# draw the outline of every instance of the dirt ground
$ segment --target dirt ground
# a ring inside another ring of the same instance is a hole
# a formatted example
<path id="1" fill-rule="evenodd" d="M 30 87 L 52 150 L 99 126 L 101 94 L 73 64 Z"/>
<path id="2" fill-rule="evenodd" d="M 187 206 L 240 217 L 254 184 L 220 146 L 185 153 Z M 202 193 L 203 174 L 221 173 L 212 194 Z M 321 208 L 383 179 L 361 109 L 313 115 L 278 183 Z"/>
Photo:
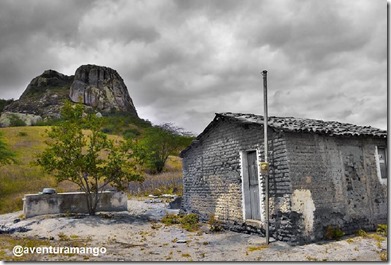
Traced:
<path id="1" fill-rule="evenodd" d="M 147 203 L 143 200 L 131 199 L 128 203 L 129 212 L 107 213 L 101 213 L 96 216 L 72 216 L 62 215 L 41 216 L 19 220 L 22 212 L 0 215 L 0 231 L 6 229 L 16 230 L 26 228 L 27 232 L 17 232 L 7 235 L 0 235 L 0 248 L 1 260 L 56 261 L 379 261 L 387 259 L 387 238 L 372 234 L 364 237 L 356 236 L 345 237 L 338 241 L 326 241 L 300 246 L 290 246 L 283 242 L 275 241 L 266 246 L 264 238 L 257 236 L 227 231 L 216 233 L 210 233 L 208 227 L 205 223 L 198 232 L 187 232 L 178 225 L 167 226 L 160 222 L 161 218 L 167 213 L 167 203 Z M 25 254 L 21 257 L 15 257 L 12 253 L 15 244 L 23 247 L 60 246 L 65 247 L 74 246 L 104 248 L 98 255 L 90 254 Z"/>

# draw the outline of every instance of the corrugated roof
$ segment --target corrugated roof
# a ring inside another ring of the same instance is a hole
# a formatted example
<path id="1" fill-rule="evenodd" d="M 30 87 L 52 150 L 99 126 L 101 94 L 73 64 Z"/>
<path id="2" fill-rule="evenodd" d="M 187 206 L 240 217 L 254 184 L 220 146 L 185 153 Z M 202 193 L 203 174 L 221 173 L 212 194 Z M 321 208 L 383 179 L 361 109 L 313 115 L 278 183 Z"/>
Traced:
<path id="1" fill-rule="evenodd" d="M 335 121 L 327 121 L 311 119 L 288 117 L 280 117 L 270 116 L 268 119 L 268 126 L 277 130 L 293 132 L 310 132 L 322 134 L 349 136 L 358 136 L 362 135 L 379 137 L 383 138 L 387 138 L 387 131 L 369 126 L 360 126 L 347 123 L 343 123 Z M 245 123 L 263 124 L 264 121 L 263 116 L 259 115 L 225 112 L 227 113 L 216 113 L 216 117 L 226 117 Z"/>

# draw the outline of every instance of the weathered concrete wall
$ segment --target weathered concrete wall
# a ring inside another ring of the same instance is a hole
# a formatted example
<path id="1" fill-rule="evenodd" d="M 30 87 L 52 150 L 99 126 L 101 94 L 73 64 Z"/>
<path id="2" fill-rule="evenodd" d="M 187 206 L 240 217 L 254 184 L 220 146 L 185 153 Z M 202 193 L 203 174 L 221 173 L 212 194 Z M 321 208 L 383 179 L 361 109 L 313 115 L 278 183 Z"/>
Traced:
<path id="1" fill-rule="evenodd" d="M 376 145 L 386 146 L 386 140 L 367 137 L 335 137 L 306 133 L 285 133 L 292 189 L 291 204 L 291 212 L 299 214 L 295 224 L 303 230 L 297 241 L 302 242 L 316 241 L 323 238 L 325 230 L 328 225 L 339 227 L 346 233 L 352 233 L 360 228 L 367 229 L 374 229 L 378 223 L 387 223 L 387 186 L 381 183 L 377 175 L 377 166 L 375 156 Z"/>
<path id="2" fill-rule="evenodd" d="M 79 192 L 73 192 L 71 193 L 43 194 L 29 194 L 24 196 L 23 210 L 26 218 L 39 215 L 65 213 L 88 213 L 87 203 L 86 202 L 85 193 Z M 97 211 L 127 211 L 127 196 L 122 192 L 104 192 L 99 195 L 100 199 L 97 207 Z"/>

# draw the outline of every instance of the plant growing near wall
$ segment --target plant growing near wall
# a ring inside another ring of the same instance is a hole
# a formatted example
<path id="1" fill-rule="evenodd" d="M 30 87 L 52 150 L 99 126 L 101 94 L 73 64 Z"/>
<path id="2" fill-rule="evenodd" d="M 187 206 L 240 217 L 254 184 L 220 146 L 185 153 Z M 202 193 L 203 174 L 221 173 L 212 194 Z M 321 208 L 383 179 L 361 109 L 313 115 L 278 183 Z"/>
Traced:
<path id="1" fill-rule="evenodd" d="M 330 240 L 335 239 L 333 240 L 338 240 L 344 236 L 346 234 L 338 227 L 334 227 L 330 225 L 326 227 L 325 234 L 324 233 L 325 238 Z"/>
<path id="2" fill-rule="evenodd" d="M 387 236 L 388 232 L 388 228 L 387 224 L 379 224 L 377 227 L 376 232 L 381 235 L 386 236 Z"/>
<path id="3" fill-rule="evenodd" d="M 199 222 L 199 218 L 197 214 L 191 213 L 192 214 L 188 214 L 182 217 L 180 221 L 182 228 L 190 232 L 193 232 L 198 230 L 200 226 Z"/>
<path id="4" fill-rule="evenodd" d="M 216 219 L 214 214 L 211 214 L 209 218 L 208 223 L 210 227 L 210 231 L 213 232 L 218 232 L 223 230 L 223 228 L 222 223 L 218 220 Z"/>
<path id="5" fill-rule="evenodd" d="M 53 174 L 57 181 L 62 181 L 67 180 L 77 184 L 86 195 L 86 201 L 88 210 L 90 215 L 94 215 L 96 211 L 99 200 L 99 193 L 103 192 L 109 185 L 123 191 L 126 188 L 129 181 L 142 181 L 142 177 L 139 169 L 138 162 L 125 142 L 119 141 L 116 143 L 108 138 L 106 134 L 102 132 L 102 120 L 92 113 L 84 114 L 82 105 L 73 105 L 67 101 L 61 112 L 62 120 L 57 126 L 53 126 L 48 133 L 50 140 L 46 142 L 48 146 L 46 150 L 38 156 L 36 163 L 44 168 L 46 172 Z"/>

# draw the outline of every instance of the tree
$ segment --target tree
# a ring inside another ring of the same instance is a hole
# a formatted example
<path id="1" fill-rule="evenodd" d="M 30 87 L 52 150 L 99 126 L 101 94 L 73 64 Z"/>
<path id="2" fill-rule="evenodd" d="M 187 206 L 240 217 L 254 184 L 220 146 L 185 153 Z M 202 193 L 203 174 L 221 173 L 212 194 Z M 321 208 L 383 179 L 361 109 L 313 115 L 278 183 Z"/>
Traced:
<path id="1" fill-rule="evenodd" d="M 67 102 L 62 109 L 61 114 L 62 120 L 58 126 L 53 126 L 48 133 L 50 139 L 47 143 L 48 147 L 44 152 L 39 155 L 36 161 L 38 165 L 42 166 L 46 172 L 53 174 L 58 181 L 68 180 L 78 185 L 82 191 L 86 193 L 86 201 L 88 209 L 90 215 L 94 215 L 96 211 L 99 200 L 99 194 L 103 191 L 110 185 L 120 190 L 126 189 L 129 181 L 141 181 L 143 180 L 137 159 L 133 158 L 127 144 L 123 140 L 116 143 L 108 138 L 106 134 L 102 132 L 102 119 L 91 113 L 85 115 L 82 104 L 73 105 Z"/>
<path id="2" fill-rule="evenodd" d="M 3 135 L 0 131 L 0 166 L 9 164 L 16 163 L 16 154 L 12 151 L 9 148 L 2 138 L 3 138 Z"/>
<path id="3" fill-rule="evenodd" d="M 145 129 L 143 137 L 134 144 L 133 149 L 143 161 L 145 166 L 153 173 L 159 173 L 163 171 L 167 159 L 169 155 L 178 155 L 180 151 L 190 144 L 193 138 L 188 132 L 184 132 L 182 128 L 176 127 L 169 123 L 158 126 L 155 126 Z"/>

